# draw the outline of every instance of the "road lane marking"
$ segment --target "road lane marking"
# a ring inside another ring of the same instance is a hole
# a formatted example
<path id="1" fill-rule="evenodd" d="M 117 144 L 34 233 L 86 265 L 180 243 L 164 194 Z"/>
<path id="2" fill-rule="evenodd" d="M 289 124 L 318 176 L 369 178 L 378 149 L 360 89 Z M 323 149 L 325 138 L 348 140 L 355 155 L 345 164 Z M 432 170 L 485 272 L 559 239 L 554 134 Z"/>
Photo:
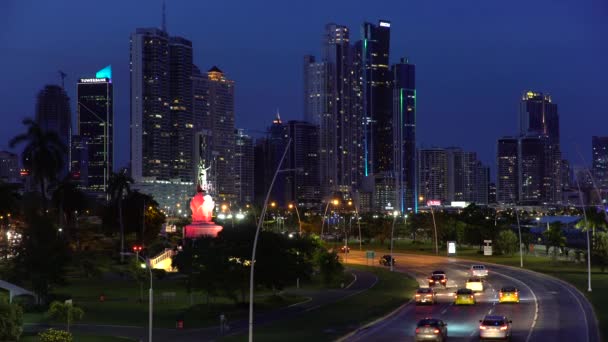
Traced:
<path id="1" fill-rule="evenodd" d="M 356 282 L 357 278 L 356 274 L 354 273 L 350 273 L 352 274 L 354 278 L 351 282 L 351 283 L 347 285 L 345 289 L 348 289 Z"/>
<path id="2" fill-rule="evenodd" d="M 312 301 L 313 298 L 311 297 L 306 297 L 304 298 L 308 298 L 307 299 L 301 302 L 295 303 L 288 306 L 288 307 L 292 307 L 307 303 L 308 302 Z"/>
<path id="3" fill-rule="evenodd" d="M 565 285 L 558 282 L 557 282 L 560 286 L 566 289 L 576 300 L 579 306 L 583 313 L 583 318 L 585 322 L 585 327 L 587 332 L 586 337 L 586 341 L 589 342 L 590 340 L 587 315 L 585 310 L 581 302 L 576 294 L 566 286 Z"/>

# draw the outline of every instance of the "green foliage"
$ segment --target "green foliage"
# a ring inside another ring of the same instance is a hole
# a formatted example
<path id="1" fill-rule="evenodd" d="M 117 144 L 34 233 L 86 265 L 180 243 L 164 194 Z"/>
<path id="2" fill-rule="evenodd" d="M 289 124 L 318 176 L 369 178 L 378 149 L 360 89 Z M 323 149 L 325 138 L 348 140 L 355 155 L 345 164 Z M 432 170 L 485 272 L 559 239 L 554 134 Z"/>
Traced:
<path id="1" fill-rule="evenodd" d="M 138 243 L 142 242 L 148 246 L 157 238 L 166 219 L 165 215 L 159 209 L 158 204 L 153 197 L 136 191 L 132 191 L 122 200 L 123 218 L 125 226 L 125 234 L 133 233 L 136 235 L 136 239 Z"/>
<path id="2" fill-rule="evenodd" d="M 548 249 L 552 247 L 553 251 L 552 255 L 554 259 L 556 258 L 558 253 L 561 248 L 565 246 L 566 240 L 562 230 L 562 226 L 561 222 L 556 222 L 552 224 L 551 223 L 549 228 L 543 232 L 543 236 L 545 241 L 545 243 Z"/>
<path id="3" fill-rule="evenodd" d="M 67 331 L 70 332 L 70 325 L 74 322 L 82 319 L 84 312 L 82 309 L 70 303 L 64 303 L 57 301 L 53 301 L 50 306 L 46 314 L 48 318 L 67 322 L 66 323 Z"/>
<path id="4" fill-rule="evenodd" d="M 48 217 L 35 215 L 29 218 L 28 227 L 23 231 L 21 243 L 14 249 L 15 257 L 9 260 L 10 266 L 10 278 L 15 281 L 24 285 L 24 287 L 32 289 L 38 295 L 40 300 L 44 300 L 53 286 L 65 284 L 66 268 L 70 259 L 70 252 L 67 243 L 54 225 L 50 223 Z"/>
<path id="5" fill-rule="evenodd" d="M 344 269 L 343 265 L 339 261 L 339 257 L 334 251 L 330 252 L 324 249 L 318 249 L 315 255 L 315 264 L 319 267 L 319 272 L 322 278 L 325 285 L 329 285 L 342 276 Z"/>
<path id="6" fill-rule="evenodd" d="M 502 230 L 499 234 L 494 244 L 498 253 L 505 255 L 513 255 L 517 250 L 518 238 L 515 233 L 511 230 Z"/>
<path id="7" fill-rule="evenodd" d="M 61 330 L 56 330 L 51 328 L 47 330 L 38 334 L 38 336 L 41 342 L 73 342 L 73 337 L 71 333 L 67 331 Z"/>
<path id="8" fill-rule="evenodd" d="M 594 244 L 591 258 L 592 262 L 600 266 L 601 272 L 605 272 L 605 270 L 608 265 L 608 233 L 604 232 L 597 232 L 594 240 Z"/>
<path id="9" fill-rule="evenodd" d="M 0 341 L 18 341 L 23 331 L 23 312 L 20 306 L 15 304 L 11 304 L 5 301 L 0 301 Z"/>

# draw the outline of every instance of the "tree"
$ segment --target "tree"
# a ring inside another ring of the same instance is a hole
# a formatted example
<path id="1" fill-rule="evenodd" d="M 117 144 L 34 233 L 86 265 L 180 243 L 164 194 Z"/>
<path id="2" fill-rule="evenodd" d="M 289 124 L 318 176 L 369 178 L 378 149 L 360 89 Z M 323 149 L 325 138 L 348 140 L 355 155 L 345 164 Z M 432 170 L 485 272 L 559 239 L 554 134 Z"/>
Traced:
<path id="1" fill-rule="evenodd" d="M 67 148 L 61 140 L 57 133 L 53 131 L 45 131 L 36 123 L 31 119 L 26 119 L 22 122 L 27 128 L 27 132 L 18 135 L 9 141 L 9 146 L 13 148 L 22 143 L 26 144 L 22 153 L 22 160 L 23 166 L 31 171 L 34 178 L 40 187 L 40 192 L 43 199 L 43 209 L 46 209 L 46 192 L 48 184 L 56 180 L 58 175 L 63 169 L 66 162 Z"/>
<path id="2" fill-rule="evenodd" d="M 45 216 L 36 215 L 28 219 L 27 228 L 23 231 L 21 243 L 16 247 L 14 252 L 15 256 L 10 260 L 10 277 L 19 283 L 24 284 L 24 287 L 32 289 L 37 294 L 40 301 L 45 300 L 52 286 L 57 285 L 65 284 L 66 268 L 70 259 L 70 252 L 67 243 L 58 230 Z"/>
<path id="3" fill-rule="evenodd" d="M 49 318 L 67 322 L 66 323 L 66 329 L 68 333 L 70 330 L 70 325 L 74 322 L 83 318 L 84 312 L 81 308 L 75 306 L 69 301 L 62 303 L 58 301 L 53 301 L 50 306 L 46 314 Z"/>
<path id="4" fill-rule="evenodd" d="M 565 246 L 566 240 L 562 230 L 562 226 L 561 222 L 556 222 L 551 224 L 550 224 L 549 228 L 543 232 L 543 236 L 545 240 L 545 243 L 547 247 L 547 252 L 551 246 L 553 249 L 553 257 L 555 260 L 560 249 Z"/>
<path id="5" fill-rule="evenodd" d="M 23 331 L 23 312 L 20 306 L 16 304 L 12 304 L 7 302 L 5 299 L 0 302 L 0 341 L 19 341 L 21 335 Z"/>
<path id="6" fill-rule="evenodd" d="M 595 243 L 592 257 L 592 261 L 600 266 L 602 274 L 608 265 L 608 233 L 604 232 L 597 232 L 596 235 Z"/>
<path id="7" fill-rule="evenodd" d="M 137 241 L 149 246 L 158 236 L 166 219 L 165 215 L 158 209 L 158 204 L 153 197 L 136 191 L 131 191 L 123 200 L 122 206 L 124 212 L 123 217 L 125 228 L 124 234 L 135 233 Z"/>
<path id="8" fill-rule="evenodd" d="M 135 181 L 127 174 L 127 170 L 123 169 L 118 173 L 112 173 L 109 179 L 107 192 L 111 195 L 112 202 L 118 209 L 119 214 L 120 236 L 120 256 L 121 262 L 124 262 L 124 234 L 125 234 L 123 218 L 123 206 L 122 208 L 123 197 L 131 192 L 130 185 Z"/>
<path id="9" fill-rule="evenodd" d="M 339 261 L 338 255 L 334 252 L 330 252 L 324 249 L 318 249 L 315 255 L 315 263 L 319 269 L 319 273 L 321 276 L 325 285 L 330 285 L 337 279 L 342 276 L 344 269 L 343 265 Z"/>
<path id="10" fill-rule="evenodd" d="M 513 255 L 517 250 L 518 238 L 515 233 L 511 230 L 502 230 L 498 235 L 496 241 L 493 243 L 496 247 L 498 253 L 505 255 Z"/>

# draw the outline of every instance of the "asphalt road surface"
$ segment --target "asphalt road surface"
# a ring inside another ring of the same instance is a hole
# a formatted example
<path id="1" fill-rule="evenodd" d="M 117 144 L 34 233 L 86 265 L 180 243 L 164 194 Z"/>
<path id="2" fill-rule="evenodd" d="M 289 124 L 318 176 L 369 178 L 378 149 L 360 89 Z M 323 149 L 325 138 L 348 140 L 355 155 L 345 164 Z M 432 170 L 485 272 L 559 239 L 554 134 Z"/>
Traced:
<path id="1" fill-rule="evenodd" d="M 591 304 L 573 287 L 556 279 L 541 274 L 515 268 L 492 265 L 487 265 L 490 274 L 485 282 L 485 292 L 476 295 L 477 304 L 470 306 L 453 306 L 453 293 L 459 288 L 463 288 L 468 275 L 467 270 L 473 262 L 467 262 L 453 258 L 402 254 L 395 253 L 396 264 L 395 271 L 405 272 L 415 276 L 422 288 L 428 286 L 427 278 L 433 270 L 444 270 L 448 278 L 447 288 L 436 287 L 438 304 L 425 306 L 405 303 L 396 313 L 366 328 L 361 329 L 346 339 L 348 341 L 414 341 L 415 324 L 422 318 L 431 317 L 440 319 L 447 323 L 449 341 L 479 341 L 479 320 L 488 314 L 506 316 L 513 321 L 513 332 L 512 341 L 555 341 L 600 342 L 597 323 L 594 317 Z M 498 304 L 498 291 L 505 285 L 514 285 L 520 290 L 520 304 Z M 347 259 L 347 263 L 371 264 L 362 252 L 351 251 Z M 372 264 L 378 266 L 378 254 Z"/>

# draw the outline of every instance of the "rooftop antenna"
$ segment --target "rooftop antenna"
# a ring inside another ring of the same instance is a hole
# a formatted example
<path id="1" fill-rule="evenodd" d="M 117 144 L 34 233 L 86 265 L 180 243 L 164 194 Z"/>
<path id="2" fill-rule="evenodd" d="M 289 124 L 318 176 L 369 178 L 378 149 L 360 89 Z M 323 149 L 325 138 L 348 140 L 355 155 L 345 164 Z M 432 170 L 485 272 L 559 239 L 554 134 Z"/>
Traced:
<path id="1" fill-rule="evenodd" d="M 166 2 L 163 0 L 162 7 L 162 27 L 161 25 L 162 31 L 167 32 L 166 27 Z"/>
<path id="2" fill-rule="evenodd" d="M 64 86 L 64 81 L 67 76 L 67 74 L 60 70 L 58 71 L 60 75 L 62 88 L 66 88 Z"/>

